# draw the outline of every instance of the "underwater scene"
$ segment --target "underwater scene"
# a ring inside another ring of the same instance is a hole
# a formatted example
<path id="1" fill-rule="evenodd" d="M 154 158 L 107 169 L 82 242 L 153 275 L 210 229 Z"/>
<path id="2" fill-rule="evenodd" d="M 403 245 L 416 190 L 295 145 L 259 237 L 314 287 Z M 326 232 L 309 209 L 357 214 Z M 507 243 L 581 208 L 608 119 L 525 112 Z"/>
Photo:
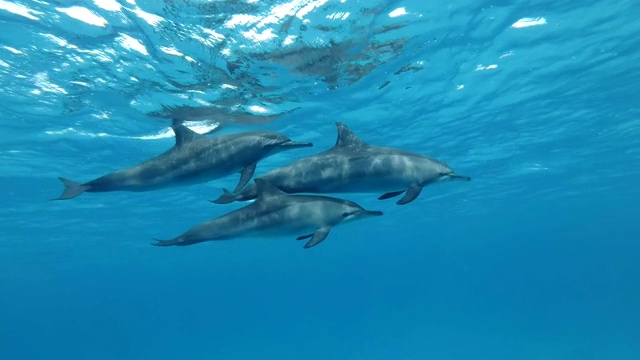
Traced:
<path id="1" fill-rule="evenodd" d="M 205 359 L 375 360 L 379 359 L 640 360 L 640 80 L 640 4 L 637 0 L 591 1 L 199 0 L 0 0 L 0 230 L 0 360 Z"/>

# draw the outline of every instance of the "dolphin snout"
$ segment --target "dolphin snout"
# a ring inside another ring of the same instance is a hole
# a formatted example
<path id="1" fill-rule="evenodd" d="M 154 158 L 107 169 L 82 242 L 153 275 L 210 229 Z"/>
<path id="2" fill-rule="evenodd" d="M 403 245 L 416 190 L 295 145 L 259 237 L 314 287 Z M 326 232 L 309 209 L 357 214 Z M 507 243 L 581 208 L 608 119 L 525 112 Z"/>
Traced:
<path id="1" fill-rule="evenodd" d="M 457 174 L 452 172 L 444 176 L 446 176 L 450 178 L 450 179 L 457 180 L 467 181 L 471 181 L 471 178 L 468 176 Z"/>
<path id="2" fill-rule="evenodd" d="M 289 140 L 281 144 L 280 146 L 284 147 L 295 148 L 312 147 L 313 145 L 313 143 L 309 142 L 301 142 Z"/>
<path id="3" fill-rule="evenodd" d="M 365 210 L 363 213 L 363 215 L 368 216 L 382 216 L 384 212 L 380 211 Z"/>

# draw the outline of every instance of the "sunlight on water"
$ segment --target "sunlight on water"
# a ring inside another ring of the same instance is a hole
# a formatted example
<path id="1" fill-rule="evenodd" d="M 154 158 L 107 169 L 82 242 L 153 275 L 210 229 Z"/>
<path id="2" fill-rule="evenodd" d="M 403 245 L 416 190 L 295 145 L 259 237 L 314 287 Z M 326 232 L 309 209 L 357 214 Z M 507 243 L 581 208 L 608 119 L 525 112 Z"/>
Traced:
<path id="1" fill-rule="evenodd" d="M 38 20 L 40 19 L 34 15 L 42 15 L 45 13 L 32 10 L 25 6 L 21 4 L 17 4 L 9 1 L 4 0 L 0 0 L 0 10 L 5 10 L 18 15 L 23 16 L 32 20 Z"/>
<path id="2" fill-rule="evenodd" d="M 123 48 L 136 51 L 143 55 L 150 55 L 145 47 L 139 40 L 132 37 L 126 34 L 122 34 L 115 39 L 120 43 Z"/>
<path id="3" fill-rule="evenodd" d="M 545 18 L 524 18 L 520 19 L 511 26 L 514 28 L 523 28 L 527 27 L 543 25 L 547 24 L 547 23 Z"/>
<path id="4" fill-rule="evenodd" d="M 93 133 L 79 130 L 72 128 L 56 131 L 44 131 L 48 135 L 63 135 L 71 133 L 78 135 L 92 137 L 109 137 L 122 138 L 146 140 L 153 140 L 169 138 L 174 138 L 175 136 L 174 131 L 169 127 L 157 134 L 138 136 L 121 136 L 104 133 Z M 204 134 L 216 129 L 220 125 L 219 123 L 211 125 L 209 123 L 193 122 L 188 121 L 183 123 L 197 133 Z M 106 119 L 110 117 L 105 113 L 101 118 Z"/>
<path id="5" fill-rule="evenodd" d="M 147 12 L 146 12 L 139 8 L 134 8 L 136 9 L 131 10 L 132 12 L 145 21 L 150 25 L 156 27 L 163 21 L 166 20 L 161 17 Z"/>
<path id="6" fill-rule="evenodd" d="M 122 7 L 116 0 L 94 0 L 95 5 L 105 10 L 115 12 L 121 11 Z"/>
<path id="7" fill-rule="evenodd" d="M 407 13 L 404 7 L 402 7 L 394 10 L 389 13 L 389 17 L 397 17 L 405 15 L 407 15 Z"/>
<path id="8" fill-rule="evenodd" d="M 105 19 L 99 16 L 92 12 L 88 9 L 84 7 L 73 6 L 68 8 L 56 8 L 57 11 L 64 13 L 73 18 L 84 22 L 88 24 L 96 26 L 105 27 L 108 23 Z"/>

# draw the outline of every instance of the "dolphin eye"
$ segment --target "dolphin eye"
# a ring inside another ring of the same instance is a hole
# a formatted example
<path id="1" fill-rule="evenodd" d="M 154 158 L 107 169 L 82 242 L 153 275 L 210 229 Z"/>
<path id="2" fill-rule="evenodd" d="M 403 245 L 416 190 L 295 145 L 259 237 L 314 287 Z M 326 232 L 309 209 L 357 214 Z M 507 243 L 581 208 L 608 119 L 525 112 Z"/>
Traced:
<path id="1" fill-rule="evenodd" d="M 345 212 L 341 215 L 346 218 L 347 217 L 351 214 L 347 212 Z"/>

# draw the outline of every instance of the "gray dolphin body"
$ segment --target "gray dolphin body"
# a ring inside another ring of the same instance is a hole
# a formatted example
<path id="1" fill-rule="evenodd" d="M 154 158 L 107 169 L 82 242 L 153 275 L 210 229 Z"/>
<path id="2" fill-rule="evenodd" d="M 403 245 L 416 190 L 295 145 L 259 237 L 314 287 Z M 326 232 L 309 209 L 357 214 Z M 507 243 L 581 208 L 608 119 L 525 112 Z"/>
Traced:
<path id="1" fill-rule="evenodd" d="M 254 179 L 257 195 L 256 201 L 249 205 L 219 217 L 195 226 L 181 235 L 171 240 L 156 240 L 155 246 L 186 246 L 208 241 L 235 239 L 239 238 L 272 237 L 287 235 L 298 235 L 297 240 L 310 239 L 303 248 L 310 248 L 322 242 L 328 235 L 331 229 L 340 224 L 358 219 L 374 216 L 381 216 L 383 212 L 366 210 L 354 202 L 330 197 L 315 195 L 291 195 L 283 192 L 262 179 Z"/>
<path id="2" fill-rule="evenodd" d="M 430 157 L 393 148 L 372 146 L 359 139 L 347 126 L 337 122 L 338 136 L 335 146 L 328 150 L 312 156 L 299 159 L 289 164 L 259 176 L 286 193 L 383 193 L 378 199 L 383 200 L 405 194 L 396 204 L 403 205 L 414 201 L 425 186 L 441 181 L 458 180 L 470 181 L 470 177 L 456 174 L 446 163 Z M 253 199 L 256 195 L 256 187 L 251 184 L 240 191 L 231 192 L 225 189 L 223 194 L 212 202 L 222 204 Z"/>
<path id="3" fill-rule="evenodd" d="M 64 192 L 57 200 L 73 198 L 85 192 L 131 191 L 136 192 L 149 191 L 169 187 L 202 183 L 240 172 L 240 179 L 234 191 L 238 191 L 248 183 L 254 174 L 257 162 L 276 153 L 289 149 L 312 146 L 311 143 L 296 142 L 278 133 L 269 131 L 255 131 L 224 135 L 208 138 L 191 130 L 175 119 L 172 127 L 175 134 L 175 146 L 158 156 L 130 168 L 122 169 L 82 184 L 60 177 L 65 186 Z"/>

